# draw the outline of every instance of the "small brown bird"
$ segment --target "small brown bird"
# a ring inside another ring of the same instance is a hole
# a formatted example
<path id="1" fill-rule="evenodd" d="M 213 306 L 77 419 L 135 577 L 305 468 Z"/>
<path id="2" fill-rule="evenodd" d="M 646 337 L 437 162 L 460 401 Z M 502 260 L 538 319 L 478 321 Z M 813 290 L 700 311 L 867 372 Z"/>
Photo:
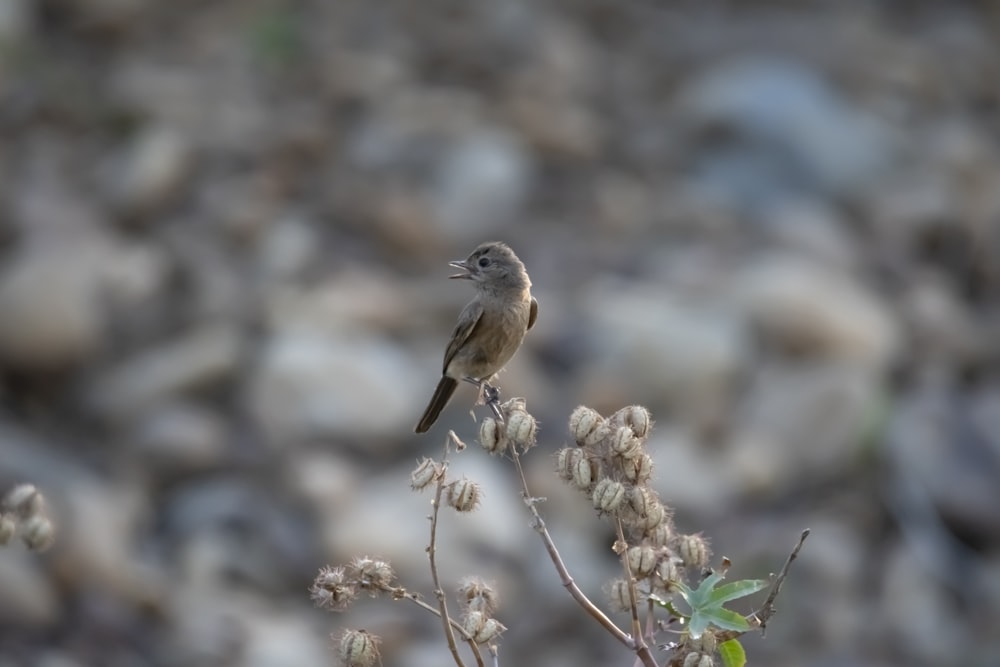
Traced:
<path id="1" fill-rule="evenodd" d="M 449 265 L 464 271 L 449 278 L 473 280 L 476 286 L 476 296 L 462 310 L 445 352 L 442 377 L 424 413 L 415 429 L 417 433 L 426 432 L 434 423 L 454 392 L 460 379 L 481 386 L 505 366 L 519 348 L 526 332 L 536 321 L 538 309 L 537 301 L 530 294 L 531 282 L 523 264 L 508 246 L 500 242 L 488 242 L 479 245 L 465 261 L 450 261 Z"/>

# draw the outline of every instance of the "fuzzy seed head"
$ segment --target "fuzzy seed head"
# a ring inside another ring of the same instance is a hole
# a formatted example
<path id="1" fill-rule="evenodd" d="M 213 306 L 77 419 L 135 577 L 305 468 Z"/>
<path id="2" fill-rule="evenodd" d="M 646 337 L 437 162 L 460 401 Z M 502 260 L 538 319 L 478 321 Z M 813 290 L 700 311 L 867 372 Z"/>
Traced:
<path id="1" fill-rule="evenodd" d="M 47 517 L 40 515 L 36 515 L 28 518 L 22 525 L 22 530 L 21 537 L 26 546 L 31 550 L 41 552 L 46 550 L 52 546 L 55 540 L 55 531 L 51 522 Z"/>
<path id="2" fill-rule="evenodd" d="M 684 659 L 683 663 L 683 667 L 699 667 L 699 662 L 701 655 L 699 652 L 693 652 L 687 654 Z"/>
<path id="3" fill-rule="evenodd" d="M 701 655 L 699 660 L 696 667 L 714 667 L 714 659 L 712 655 L 713 654 L 705 653 Z"/>
<path id="4" fill-rule="evenodd" d="M 626 426 L 621 426 L 616 429 L 612 437 L 611 446 L 613 453 L 627 461 L 633 459 L 642 453 L 641 443 L 635 436 L 630 428 Z"/>
<path id="5" fill-rule="evenodd" d="M 349 580 L 344 567 L 327 567 L 322 568 L 310 588 L 310 596 L 316 606 L 327 610 L 341 611 L 347 608 L 357 597 L 357 588 L 354 582 Z"/>
<path id="6" fill-rule="evenodd" d="M 615 512 L 621 505 L 625 496 L 625 488 L 623 484 L 609 478 L 602 478 L 597 483 L 593 492 L 593 502 L 594 508 L 602 512 Z"/>
<path id="7" fill-rule="evenodd" d="M 440 469 L 434 460 L 426 457 L 419 462 L 417 466 L 411 473 L 411 488 L 416 491 L 421 491 L 433 482 L 437 477 Z"/>
<path id="8" fill-rule="evenodd" d="M 654 570 L 656 566 L 658 558 L 656 550 L 652 547 L 648 545 L 639 545 L 628 548 L 627 556 L 630 571 L 634 577 L 641 579 L 649 576 Z"/>
<path id="9" fill-rule="evenodd" d="M 592 447 L 602 440 L 606 435 L 605 419 L 597 411 L 585 406 L 579 406 L 572 412 L 569 422 L 569 430 L 579 446 L 587 446 Z"/>
<path id="10" fill-rule="evenodd" d="M 447 495 L 447 503 L 459 512 L 471 512 L 477 508 L 481 498 L 481 493 L 479 485 L 472 481 L 464 477 L 454 482 L 449 485 Z"/>
<path id="11" fill-rule="evenodd" d="M 372 667 L 379 658 L 377 647 L 378 638 L 364 630 L 346 630 L 339 641 L 338 654 L 341 661 L 346 667 Z"/>
<path id="12" fill-rule="evenodd" d="M 460 600 L 468 610 L 481 612 L 489 616 L 496 611 L 498 604 L 498 597 L 494 588 L 478 577 L 467 577 L 460 582 L 458 592 Z"/>
<path id="13" fill-rule="evenodd" d="M 610 583 L 608 591 L 609 598 L 612 608 L 617 611 L 625 611 L 630 609 L 631 605 L 628 587 L 628 583 L 623 579 L 615 579 Z"/>
<path id="14" fill-rule="evenodd" d="M 14 513 L 21 518 L 25 519 L 39 515 L 44 511 L 44 499 L 42 495 L 33 484 L 23 483 L 17 485 L 6 494 L 3 503 L 3 509 Z"/>
<path id="15" fill-rule="evenodd" d="M 666 508 L 660 501 L 655 501 L 647 506 L 647 511 L 645 516 L 641 520 L 641 526 L 644 531 L 648 532 L 665 523 L 668 517 Z"/>
<path id="16" fill-rule="evenodd" d="M 664 547 L 669 544 L 673 536 L 672 528 L 669 521 L 661 520 L 651 528 L 647 529 L 646 533 L 646 537 L 653 546 Z M 651 518 L 648 514 L 644 521 L 651 520 Z M 664 515 L 667 513 L 664 508 Z"/>
<path id="17" fill-rule="evenodd" d="M 497 420 L 491 417 L 487 417 L 481 421 L 479 436 L 480 443 L 483 448 L 492 455 L 502 453 L 506 448 L 508 443 L 504 435 L 503 427 Z"/>
<path id="18" fill-rule="evenodd" d="M 7 514 L 0 514 L 0 546 L 5 546 L 8 544 L 15 534 L 17 525 L 15 519 L 11 516 Z"/>
<path id="19" fill-rule="evenodd" d="M 369 591 L 373 595 L 380 591 L 390 588 L 395 577 L 393 569 L 387 561 L 365 557 L 358 557 L 353 559 L 350 565 L 349 573 L 361 589 Z"/>
<path id="20" fill-rule="evenodd" d="M 535 439 L 537 427 L 534 417 L 527 412 L 522 410 L 518 410 L 511 413 L 506 422 L 506 428 L 505 435 L 511 441 L 523 452 L 536 444 L 536 439 Z"/>
<path id="21" fill-rule="evenodd" d="M 474 641 L 480 644 L 485 644 L 490 642 L 506 630 L 506 627 L 494 618 L 487 618 L 478 632 L 474 636 Z"/>
<path id="22" fill-rule="evenodd" d="M 611 421 L 616 425 L 623 425 L 629 427 L 636 437 L 642 439 L 646 438 L 651 428 L 652 424 L 649 411 L 645 407 L 637 405 L 633 405 L 621 409 L 611 417 Z"/>
<path id="23" fill-rule="evenodd" d="M 557 472 L 562 479 L 566 480 L 572 480 L 576 459 L 582 455 L 581 451 L 574 448 L 562 448 L 557 452 L 556 463 Z"/>
<path id="24" fill-rule="evenodd" d="M 707 542 L 704 537 L 699 534 L 693 534 L 680 536 L 678 544 L 678 552 L 683 561 L 684 565 L 690 568 L 704 569 L 708 565 L 710 554 Z"/>
<path id="25" fill-rule="evenodd" d="M 579 489 L 585 491 L 589 489 L 592 485 L 596 470 L 596 462 L 586 456 L 580 456 L 576 462 L 573 472 L 573 485 Z M 584 453 L 580 450 L 575 450 L 581 454 Z"/>
<path id="26" fill-rule="evenodd" d="M 652 458 L 647 454 L 640 451 L 635 458 L 627 458 L 622 461 L 622 469 L 626 479 L 635 484 L 642 484 L 648 481 L 652 477 L 653 462 Z"/>
<path id="27" fill-rule="evenodd" d="M 656 571 L 658 576 L 658 585 L 666 591 L 673 592 L 681 581 L 682 577 L 682 573 L 676 557 L 661 558 Z"/>

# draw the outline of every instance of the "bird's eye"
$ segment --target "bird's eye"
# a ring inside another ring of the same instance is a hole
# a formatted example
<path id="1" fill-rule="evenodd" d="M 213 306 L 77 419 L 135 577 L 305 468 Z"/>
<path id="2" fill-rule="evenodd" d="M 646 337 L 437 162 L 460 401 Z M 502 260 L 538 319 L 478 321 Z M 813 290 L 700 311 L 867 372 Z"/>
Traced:
<path id="1" fill-rule="evenodd" d="M 481 268 L 485 268 L 486 267 L 490 264 L 490 260 L 485 257 L 483 257 L 478 260 L 478 264 Z"/>

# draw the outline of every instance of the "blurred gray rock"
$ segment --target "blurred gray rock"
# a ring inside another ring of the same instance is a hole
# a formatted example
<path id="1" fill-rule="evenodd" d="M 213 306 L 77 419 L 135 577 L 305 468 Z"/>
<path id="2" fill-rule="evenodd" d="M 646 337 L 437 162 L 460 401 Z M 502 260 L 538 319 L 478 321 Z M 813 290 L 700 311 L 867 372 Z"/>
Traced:
<path id="1" fill-rule="evenodd" d="M 375 337 L 329 336 L 305 332 L 290 332 L 277 335 L 264 345 L 250 380 L 246 399 L 248 408 L 274 443 L 321 437 L 344 436 L 371 438 L 367 446 L 372 446 L 387 436 L 408 432 L 419 415 L 416 405 L 422 386 L 411 361 L 393 344 Z"/>
<path id="2" fill-rule="evenodd" d="M 35 4 L 30 0 L 0 0 L 0 42 L 10 45 L 16 44 L 30 35 L 36 19 L 35 12 Z"/>
<path id="3" fill-rule="evenodd" d="M 729 478 L 737 487 L 748 492 L 776 493 L 815 477 L 821 478 L 849 469 L 859 455 L 882 399 L 882 390 L 879 377 L 849 364 L 813 364 L 766 366 L 753 379 L 735 422 L 723 466 L 730 473 Z"/>
<path id="4" fill-rule="evenodd" d="M 582 387 L 581 398 L 585 404 L 627 405 L 637 395 L 655 406 L 661 401 L 677 408 L 678 418 L 697 421 L 714 419 L 725 404 L 730 386 L 748 361 L 748 333 L 737 315 L 731 310 L 695 300 L 685 301 L 662 289 L 646 286 L 595 284 L 586 298 L 588 323 L 583 328 L 592 333 L 595 345 Z"/>
<path id="5" fill-rule="evenodd" d="M 87 254 L 71 251 L 69 247 L 27 251 L 15 257 L 0 273 L 0 344 L 0 364 L 26 371 L 56 370 L 76 365 L 91 358 L 102 347 L 106 325 L 106 314 L 99 301 L 99 276 Z"/>
<path id="6" fill-rule="evenodd" d="M 87 389 L 85 401 L 100 416 L 115 420 L 125 419 L 152 405 L 181 395 L 186 392 L 215 384 L 229 377 L 238 368 L 243 346 L 241 333 L 232 326 L 221 324 L 209 324 L 123 361 L 98 376 Z"/>
<path id="7" fill-rule="evenodd" d="M 844 96 L 823 79 L 820 73 L 799 62 L 778 58 L 748 57 L 727 60 L 696 76 L 678 91 L 675 102 L 681 118 L 702 141 L 701 176 L 715 181 L 718 187 L 765 199 L 781 191 L 812 191 L 833 197 L 854 196 L 866 192 L 892 164 L 896 156 L 896 139 L 889 126 Z"/>
<path id="8" fill-rule="evenodd" d="M 846 220 L 833 208 L 820 201 L 790 198 L 773 202 L 762 210 L 759 215 L 765 231 L 785 249 L 802 257 L 817 261 L 832 268 L 847 271 L 854 269 L 859 262 L 859 248 Z"/>
<path id="9" fill-rule="evenodd" d="M 759 329 L 766 341 L 795 352 L 825 359 L 850 361 L 872 370 L 884 370 L 900 351 L 900 329 L 889 306 L 873 289 L 837 271 L 788 255 L 773 255 L 761 257 L 733 275 L 733 293 L 737 303 Z"/>
<path id="10" fill-rule="evenodd" d="M 192 147 L 185 136 L 179 131 L 166 125 L 161 124 L 145 127 L 134 137 L 106 176 L 113 201 L 128 215 L 147 214 L 164 206 L 177 193 L 191 171 L 194 157 Z"/>
<path id="11" fill-rule="evenodd" d="M 188 403 L 172 402 L 157 405 L 139 420 L 130 441 L 138 453 L 145 458 L 150 468 L 158 474 L 190 474 L 215 468 L 225 461 L 228 433 L 227 424 L 218 414 L 204 407 Z"/>
<path id="12" fill-rule="evenodd" d="M 529 192 L 531 173 L 530 156 L 513 136 L 499 131 L 481 131 L 462 138 L 448 148 L 435 174 L 435 187 L 432 203 L 435 214 L 433 220 L 445 238 L 481 239 L 518 214 Z"/>

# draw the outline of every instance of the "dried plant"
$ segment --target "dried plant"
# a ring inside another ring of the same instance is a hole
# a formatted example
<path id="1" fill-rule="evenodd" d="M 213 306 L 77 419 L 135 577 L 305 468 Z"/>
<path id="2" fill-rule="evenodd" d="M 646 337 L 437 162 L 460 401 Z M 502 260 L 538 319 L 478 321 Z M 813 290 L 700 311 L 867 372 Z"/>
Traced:
<path id="1" fill-rule="evenodd" d="M 731 563 L 726 558 L 712 570 L 709 542 L 700 534 L 677 534 L 670 510 L 650 485 L 654 464 L 645 447 L 653 424 L 648 410 L 641 406 L 628 406 L 606 418 L 588 407 L 580 406 L 570 415 L 569 430 L 576 444 L 556 452 L 556 473 L 591 505 L 599 517 L 611 521 L 618 536 L 611 548 L 620 559 L 622 575 L 606 585 L 611 611 L 628 613 L 628 626 L 620 627 L 576 585 L 539 511 L 541 500 L 530 493 L 520 458 L 536 444 L 537 423 L 520 397 L 493 406 L 495 415 L 481 421 L 479 433 L 481 447 L 512 462 L 518 474 L 521 496 L 531 517 L 531 526 L 539 535 L 563 585 L 584 611 L 631 652 L 643 667 L 711 667 L 719 661 L 727 667 L 741 667 L 746 659 L 738 638 L 754 629 L 763 632 L 775 611 L 774 600 L 809 531 L 804 530 L 779 575 L 772 580 L 745 580 L 722 583 Z M 458 615 L 453 617 L 440 581 L 436 557 L 437 528 L 442 504 L 460 512 L 471 511 L 480 503 L 479 487 L 473 480 L 448 478 L 448 458 L 453 450 L 461 451 L 466 445 L 451 431 L 440 462 L 424 458 L 411 473 L 411 486 L 416 492 L 434 487 L 427 553 L 437 606 L 424 603 L 419 595 L 399 585 L 387 562 L 361 557 L 346 566 L 322 568 L 311 590 L 314 601 L 325 609 L 344 610 L 363 590 L 373 595 L 386 592 L 394 599 L 405 599 L 438 616 L 455 665 L 464 667 L 458 642 L 466 642 L 478 667 L 485 665 L 480 646 L 487 646 L 495 666 L 499 664 L 498 638 L 506 628 L 496 619 L 497 592 L 475 576 L 463 579 L 457 591 Z M 368 667 L 377 657 L 377 638 L 363 631 L 346 631 L 339 644 L 341 662 L 350 667 Z M 757 612 L 744 616 L 723 606 L 728 602 L 760 591 L 770 586 L 770 593 Z M 659 638 L 668 631 L 674 641 L 664 642 Z M 686 604 L 688 611 L 678 609 L 678 599 Z"/>

